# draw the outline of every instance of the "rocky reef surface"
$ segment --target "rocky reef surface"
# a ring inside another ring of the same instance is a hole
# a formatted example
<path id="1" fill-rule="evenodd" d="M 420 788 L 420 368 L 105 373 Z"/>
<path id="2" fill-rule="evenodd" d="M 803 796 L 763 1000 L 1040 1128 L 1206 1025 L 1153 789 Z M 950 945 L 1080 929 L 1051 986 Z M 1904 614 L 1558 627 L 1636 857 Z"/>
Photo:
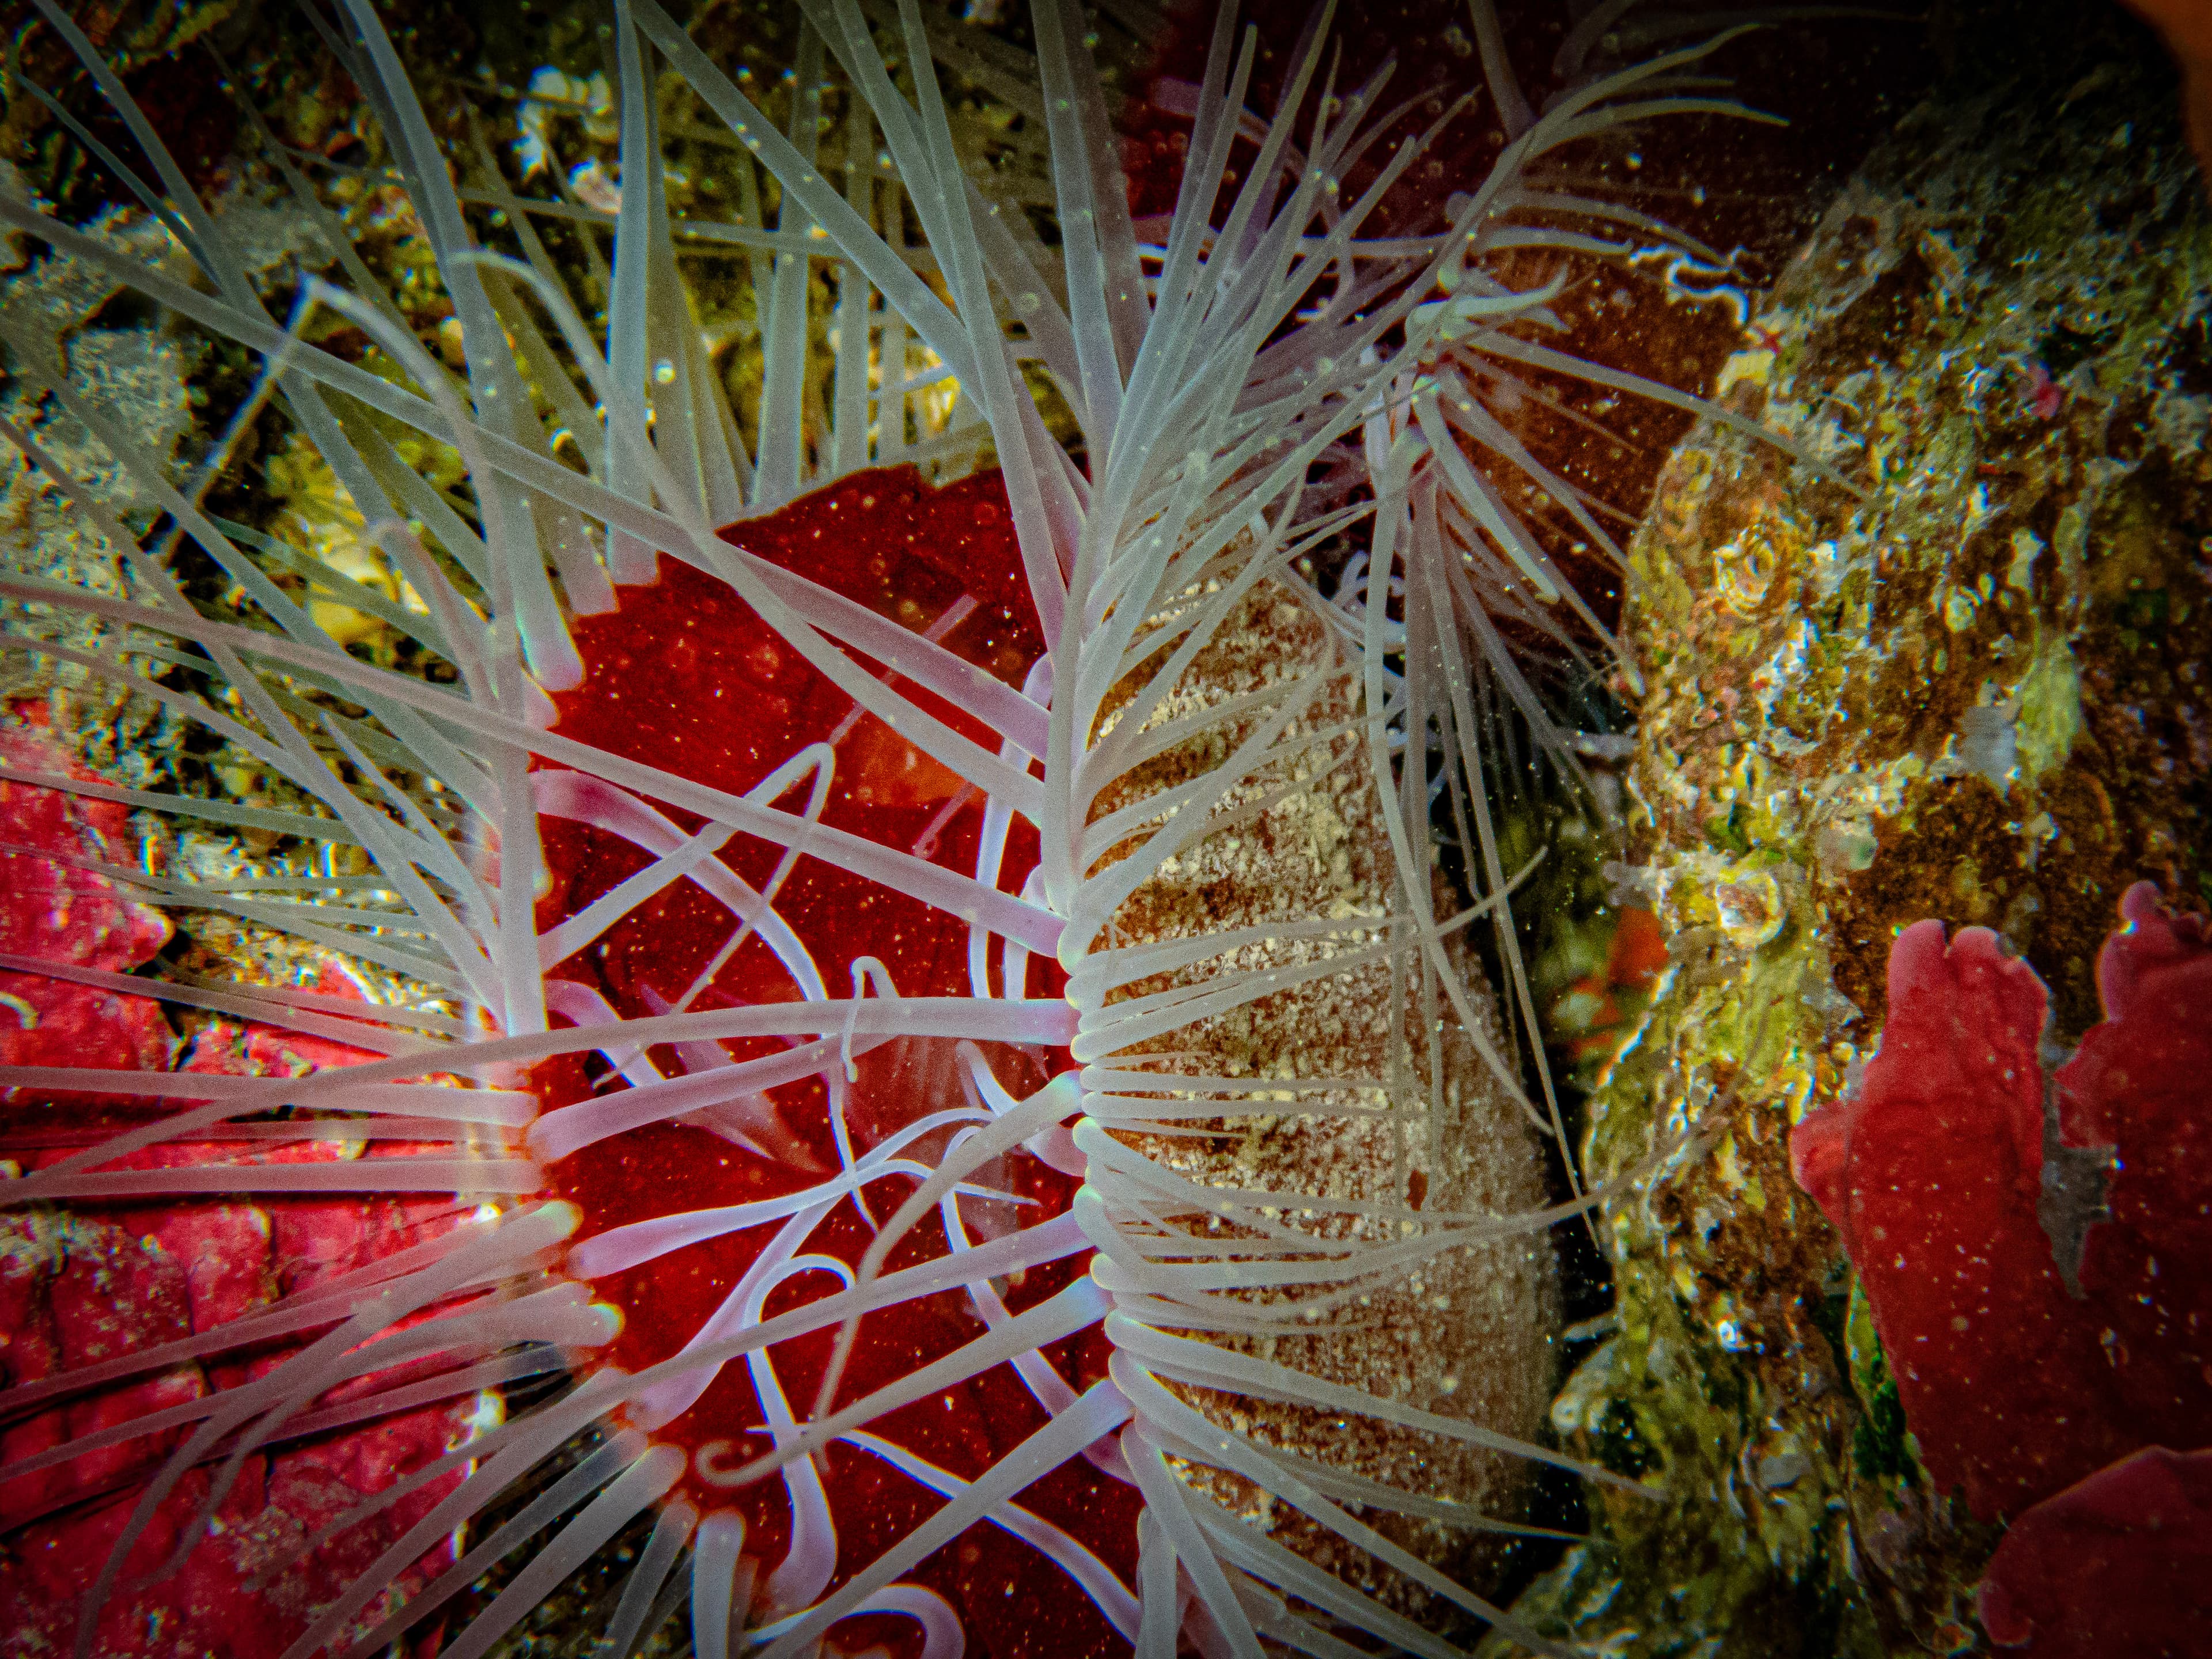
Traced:
<path id="1" fill-rule="evenodd" d="M 2081 1650 L 1975 1595 L 1994 1551 L 2034 1491 L 1971 1505 L 1931 1471 L 1877 1329 L 1904 1328 L 1791 1172 L 1792 1130 L 1812 1115 L 1845 1115 L 1893 1009 L 1887 966 L 1899 933 L 1927 919 L 1991 930 L 1980 950 L 2049 988 L 2048 1064 L 2099 1023 L 2098 960 L 2130 884 L 2148 881 L 2176 911 L 2202 911 L 2212 892 L 2212 705 L 2211 224 L 2163 61 L 2118 22 L 2014 8 L 1976 21 L 2020 33 L 1978 52 L 1867 161 L 1756 312 L 1715 393 L 1822 463 L 1820 471 L 1710 419 L 1675 453 L 1636 541 L 1627 630 L 1647 682 L 1625 784 L 1630 856 L 1605 867 L 1614 902 L 1656 912 L 1668 964 L 1590 1099 L 1585 1158 L 1591 1181 L 1630 1180 L 1601 1222 L 1618 1305 L 1553 1407 L 1564 1445 L 1644 1482 L 1646 1496 L 1592 1492 L 1593 1536 L 1521 1598 L 1522 1617 L 1609 1653 L 1786 1655 Z M 2063 1145 L 2055 1117 L 2045 1146 L 2042 1212 L 2010 1246 L 2036 1273 L 2104 1228 L 2110 1149 Z M 2024 1322 L 1986 1359 L 1957 1324 L 1920 1396 L 1966 1389 L 2001 1432 L 2015 1381 L 2042 1359 Z M 2179 1458 L 2126 1477 L 2184 1516 L 2197 1465 Z M 2013 1528 L 2021 1561 L 2097 1504 L 2075 1492 L 2066 1516 Z M 1914 1009 L 1963 1043 L 1963 1001 Z M 2174 1121 L 2205 1120 L 2201 1078 Z M 2004 1273 L 2004 1236 L 1976 1245 Z"/>

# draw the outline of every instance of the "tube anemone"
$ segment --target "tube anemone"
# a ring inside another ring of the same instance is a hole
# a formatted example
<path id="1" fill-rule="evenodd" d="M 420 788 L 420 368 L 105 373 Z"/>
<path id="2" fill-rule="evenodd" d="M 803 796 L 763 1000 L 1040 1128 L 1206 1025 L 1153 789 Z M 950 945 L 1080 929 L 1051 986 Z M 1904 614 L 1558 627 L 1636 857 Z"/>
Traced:
<path id="1" fill-rule="evenodd" d="M 270 164 L 340 252 L 277 322 L 223 218 L 208 211 L 83 35 L 40 1 L 118 111 L 155 178 L 130 177 L 193 265 L 186 282 L 18 201 L 0 219 L 259 359 L 260 388 L 357 512 L 390 588 L 265 547 L 202 505 L 222 455 L 182 489 L 8 319 L 17 379 L 84 424 L 163 512 L 166 540 L 142 539 L 21 425 L 4 430 L 122 563 L 120 592 L 8 576 L 9 647 L 94 673 L 203 729 L 282 786 L 283 809 L 106 789 L 131 805 L 362 849 L 376 884 L 343 905 L 102 867 L 158 902 L 213 907 L 379 969 L 411 996 L 386 1005 L 9 959 L 8 968 L 223 1012 L 353 1050 L 297 1078 L 5 1067 L 14 1099 L 127 1098 L 99 1139 L 0 1188 L 11 1208 L 380 1193 L 450 1199 L 455 1211 L 398 1252 L 198 1332 L 11 1387 L 0 1407 L 18 1420 L 190 1359 L 223 1380 L 157 1413 L 64 1437 L 9 1468 L 18 1480 L 140 1439 L 145 1461 L 74 1615 L 80 1655 L 108 1650 L 137 1599 L 204 1551 L 264 1448 L 534 1376 L 568 1383 L 273 1553 L 257 1582 L 294 1579 L 287 1659 L 374 1651 L 537 1542 L 442 1650 L 474 1659 L 585 1564 L 635 1540 L 606 1639 L 625 1656 L 685 1604 L 702 1656 L 891 1643 L 930 1659 L 981 1650 L 1339 1653 L 1358 1632 L 1415 1653 L 1456 1652 L 1431 1626 L 1454 1607 L 1552 1651 L 1458 1577 L 1469 1534 L 1513 1529 L 1517 1468 L 1536 1459 L 1554 1310 L 1534 1140 L 1559 1114 L 1527 1096 L 1465 929 L 1495 922 L 1512 972 L 1510 889 L 1480 780 L 1500 708 L 1558 735 L 1498 631 L 1502 617 L 1570 646 L 1574 594 L 1468 450 L 1527 474 L 1604 547 L 1591 514 L 1484 407 L 1520 367 L 1603 376 L 1510 326 L 1547 322 L 1552 289 L 1511 290 L 1486 264 L 1507 248 L 1603 252 L 1633 215 L 1531 182 L 1540 156 L 1621 122 L 1718 104 L 1671 91 L 1695 50 L 1594 79 L 1535 113 L 1485 47 L 1506 151 L 1440 234 L 1369 241 L 1360 225 L 1422 146 L 1367 86 L 1334 85 L 1322 12 L 1268 118 L 1244 110 L 1257 40 L 1220 15 L 1165 240 L 1138 240 L 1076 8 L 1039 0 L 1034 95 L 1049 142 L 1056 250 L 971 181 L 932 69 L 938 24 L 908 1 L 878 36 L 854 0 L 805 3 L 792 121 L 780 129 L 653 0 L 617 0 L 611 46 L 620 191 L 531 200 L 489 174 L 461 189 L 368 0 L 349 0 L 326 41 L 369 102 L 453 312 L 459 367 L 434 357 L 281 145 Z M 720 240 L 750 254 L 762 362 L 757 420 L 741 421 L 689 306 L 678 251 Z M 672 214 L 662 125 L 671 102 L 726 130 L 752 202 L 764 169 L 781 193 L 774 226 Z M 1471 865 L 1471 904 L 1431 874 L 1432 747 Z M 1367 519 L 1365 561 L 1327 599 L 1296 577 L 1298 557 Z M 187 540 L 244 596 L 242 623 L 196 607 L 166 553 Z M 434 670 L 404 673 L 349 652 L 332 608 L 374 617 Z M 842 182 L 818 152 L 823 85 L 848 123 Z M 808 365 L 822 277 L 841 333 L 825 375 Z M 567 264 L 539 234 L 551 218 L 580 228 Z M 288 1156 L 335 1134 L 362 1156 Z M 949 383 L 959 422 L 917 415 Z M 1356 202 L 1337 182 L 1388 156 Z M 113 625 L 65 642 L 58 617 Z M 604 276 L 604 327 L 578 291 Z"/>

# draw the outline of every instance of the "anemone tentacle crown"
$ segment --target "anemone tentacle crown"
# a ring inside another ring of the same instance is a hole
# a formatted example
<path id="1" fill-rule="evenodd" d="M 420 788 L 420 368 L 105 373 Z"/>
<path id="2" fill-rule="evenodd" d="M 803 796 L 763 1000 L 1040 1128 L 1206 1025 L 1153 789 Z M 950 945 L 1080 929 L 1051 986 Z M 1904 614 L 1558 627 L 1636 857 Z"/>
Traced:
<path id="1" fill-rule="evenodd" d="M 471 1659 L 619 1538 L 637 1543 L 606 1636 L 626 1656 L 686 1602 L 702 1655 L 891 1645 L 913 1653 L 1349 1651 L 1340 1630 L 1438 1655 L 1453 1608 L 1550 1650 L 1480 1594 L 1480 1539 L 1509 1530 L 1547 1394 L 1554 1303 L 1536 1139 L 1558 1116 L 1526 1096 L 1501 1013 L 1466 946 L 1472 923 L 1512 933 L 1481 749 L 1503 713 L 1557 736 L 1497 621 L 1566 642 L 1574 592 L 1467 450 L 1524 474 L 1604 549 L 1597 521 L 1485 411 L 1485 389 L 1577 364 L 1511 331 L 1553 298 L 1488 273 L 1499 248 L 1599 249 L 1617 213 L 1528 179 L 1532 161 L 1615 124 L 1711 102 L 1657 90 L 1696 49 L 1574 87 L 1539 116 L 1512 87 L 1486 0 L 1473 8 L 1505 153 L 1433 234 L 1363 240 L 1361 223 L 1423 147 L 1370 82 L 1334 85 L 1323 11 L 1266 120 L 1245 112 L 1257 41 L 1224 9 L 1199 88 L 1177 210 L 1163 228 L 1133 222 L 1076 7 L 1038 2 L 1032 125 L 1047 137 L 1054 246 L 971 179 L 931 61 L 953 48 L 913 3 L 878 30 L 853 0 L 805 5 L 788 120 L 776 122 L 653 0 L 617 0 L 608 44 L 617 165 L 541 200 L 449 154 L 368 0 L 349 0 L 326 42 L 367 98 L 451 314 L 436 356 L 296 155 L 267 134 L 267 178 L 332 253 L 276 316 L 232 216 L 206 208 L 83 34 L 47 10 L 129 126 L 178 258 L 152 267 L 27 200 L 0 198 L 12 232 L 128 286 L 259 365 L 230 440 L 270 408 L 358 518 L 345 560 L 301 552 L 210 512 L 225 444 L 181 481 L 8 319 L 17 377 L 111 451 L 160 523 L 130 524 L 22 424 L 3 428 L 113 560 L 110 582 L 4 576 L 9 648 L 150 701 L 269 783 L 250 804 L 0 767 L 13 781 L 255 832 L 325 866 L 222 880 L 93 861 L 89 872 L 374 969 L 382 998 L 9 958 L 9 969 L 212 1012 L 324 1044 L 306 1075 L 8 1066 L 9 1112 L 93 1128 L 0 1187 L 9 1208 L 385 1194 L 450 1200 L 394 1252 L 209 1325 L 10 1388 L 18 1420 L 183 1364 L 215 1380 L 137 1423 L 68 1432 L 9 1467 L 20 1481 L 134 1441 L 146 1452 L 69 1618 L 80 1653 L 104 1651 L 227 1527 L 252 1460 L 300 1437 L 534 1378 L 562 1385 L 256 1561 L 248 1591 L 283 1582 L 289 1658 L 372 1650 L 460 1597 L 508 1552 L 544 1537 L 443 1650 Z M 699 262 L 727 258 L 752 305 L 757 404 L 745 405 L 695 313 Z M 730 222 L 678 201 L 671 133 L 712 124 L 743 185 Z M 1435 873 L 1429 824 L 1449 809 L 1469 851 L 1470 897 Z M 1363 551 L 1328 596 L 1298 561 L 1357 529 Z M 185 558 L 225 578 L 218 606 L 180 577 Z M 479 1532 L 457 1532 L 530 1481 L 535 1495 Z"/>

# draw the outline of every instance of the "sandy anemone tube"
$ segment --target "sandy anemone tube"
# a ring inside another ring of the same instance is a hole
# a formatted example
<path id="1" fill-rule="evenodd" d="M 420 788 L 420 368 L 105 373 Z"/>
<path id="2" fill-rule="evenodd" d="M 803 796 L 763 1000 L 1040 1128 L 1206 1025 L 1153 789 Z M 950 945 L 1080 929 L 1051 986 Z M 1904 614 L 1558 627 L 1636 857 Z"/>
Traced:
<path id="1" fill-rule="evenodd" d="M 377 1651 L 535 1540 L 532 1553 L 441 1650 L 474 1659 L 619 1534 L 650 1518 L 606 1635 L 625 1656 L 688 1602 L 696 1650 L 983 1652 L 1346 1653 L 1348 1633 L 1433 1655 L 1452 1608 L 1550 1650 L 1448 1569 L 1510 1519 L 1548 1387 L 1549 1270 L 1530 1102 L 1463 939 L 1509 908 L 1480 790 L 1450 786 L 1479 895 L 1466 904 L 1432 871 L 1431 750 L 1472 754 L 1502 706 L 1548 729 L 1489 618 L 1541 612 L 1565 590 L 1462 444 L 1535 467 L 1481 411 L 1474 369 L 1534 350 L 1505 327 L 1546 307 L 1484 274 L 1493 248 L 1600 249 L 1620 211 L 1529 185 L 1532 162 L 1613 124 L 1711 103 L 1667 91 L 1693 52 L 1582 86 L 1537 116 L 1486 52 L 1510 139 L 1495 174 L 1435 236 L 1363 242 L 1360 222 L 1423 143 L 1370 85 L 1334 86 L 1322 11 L 1270 118 L 1243 109 L 1257 41 L 1224 9 L 1204 71 L 1177 211 L 1158 244 L 1137 240 L 1075 8 L 1041 0 L 1034 22 L 1060 246 L 1006 222 L 966 176 L 933 74 L 901 91 L 885 52 L 929 64 L 932 26 L 909 0 L 879 38 L 852 0 L 805 6 L 801 80 L 832 77 L 873 178 L 817 167 L 818 100 L 780 130 L 653 0 L 614 8 L 623 189 L 612 207 L 462 191 L 367 0 L 350 0 L 325 39 L 374 108 L 458 321 L 463 369 L 448 374 L 349 252 L 275 321 L 234 247 L 84 38 L 50 7 L 159 178 L 145 192 L 198 272 L 182 282 L 19 202 L 0 218 L 259 358 L 263 388 L 348 493 L 408 597 L 379 611 L 445 668 L 426 678 L 365 664 L 223 526 L 9 326 L 18 374 L 99 436 L 252 607 L 252 626 L 201 613 L 167 565 L 20 426 L 6 433 L 123 562 L 119 596 L 8 576 L 9 647 L 98 673 L 230 744 L 308 804 L 290 814 L 109 788 L 110 798 L 363 849 L 380 884 L 350 908 L 258 899 L 240 912 L 404 977 L 447 1012 L 136 976 L 124 988 L 344 1043 L 365 1057 L 289 1079 L 7 1067 L 10 1100 L 136 1099 L 106 1138 L 9 1182 L 10 1207 L 368 1192 L 448 1196 L 472 1218 L 359 1272 L 191 1337 L 9 1389 L 16 1418 L 189 1358 L 264 1356 L 197 1398 L 12 1466 L 16 1479 L 137 1436 L 169 1435 L 76 1614 L 78 1652 L 102 1651 L 134 1595 L 186 1562 L 251 1458 L 290 1437 L 533 1375 L 570 1384 L 338 1517 L 263 1576 L 326 1572 L 319 1550 L 416 1491 L 439 1496 L 376 1557 L 311 1589 L 289 1656 Z M 759 258 L 764 384 L 750 441 L 688 311 L 662 180 L 661 94 L 673 85 L 778 183 L 779 222 L 719 227 Z M 598 329 L 530 223 L 539 207 L 584 224 L 609 288 Z M 1330 598 L 1297 579 L 1297 558 L 1372 515 L 1367 562 Z M 393 1588 L 436 1546 L 532 1480 L 543 1486 L 398 1606 Z M 844 322 L 828 395 L 803 372 L 817 265 Z M 950 381 L 975 428 L 908 436 L 920 380 Z M 306 337 L 334 312 L 398 368 L 383 376 Z M 450 449 L 465 482 L 447 490 L 409 467 L 393 432 Z M 151 872 L 107 870 L 158 902 L 245 903 Z M 285 1158 L 290 1135 L 349 1138 L 373 1156 Z M 510 215 L 514 254 L 479 247 L 472 215 Z M 1080 439 L 1064 446 L 1030 386 L 1048 380 Z M 1309 491 L 1326 460 L 1362 471 L 1364 490 Z M 59 615 L 118 625 L 86 644 L 54 638 Z M 1389 157 L 1357 202 L 1337 184 L 1369 155 Z M 106 983 L 96 971 L 11 959 L 9 969 Z M 289 164 L 299 210 L 332 222 Z M 910 336 L 941 368 L 908 377 Z"/>

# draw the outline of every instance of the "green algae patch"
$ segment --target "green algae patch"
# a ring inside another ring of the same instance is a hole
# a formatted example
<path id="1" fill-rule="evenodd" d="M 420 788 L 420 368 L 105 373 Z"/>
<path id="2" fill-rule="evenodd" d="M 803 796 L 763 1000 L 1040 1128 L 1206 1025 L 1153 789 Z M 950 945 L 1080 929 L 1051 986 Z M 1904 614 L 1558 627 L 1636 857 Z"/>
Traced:
<path id="1" fill-rule="evenodd" d="M 1897 1482 L 1902 1488 L 1927 1485 L 1904 1413 L 1901 1401 L 1873 1323 L 1871 1306 L 1860 1284 L 1854 1280 L 1850 1291 L 1844 1341 L 1850 1376 L 1863 1413 L 1851 1437 L 1854 1461 L 1860 1477 Z"/>

